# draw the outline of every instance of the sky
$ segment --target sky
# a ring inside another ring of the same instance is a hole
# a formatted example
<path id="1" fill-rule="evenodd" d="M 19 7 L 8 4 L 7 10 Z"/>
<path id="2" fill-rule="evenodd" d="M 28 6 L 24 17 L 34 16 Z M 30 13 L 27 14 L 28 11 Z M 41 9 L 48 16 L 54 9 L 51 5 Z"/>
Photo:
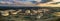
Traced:
<path id="1" fill-rule="evenodd" d="M 27 2 L 30 1 L 28 2 L 32 1 L 43 2 L 48 0 L 15 0 L 18 1 Z M 54 0 L 52 1 L 59 2 L 60 2 L 60 0 Z M 10 2 L 12 1 L 14 0 L 10 0 Z M 9 0 L 5 0 L 7 1 Z M 1 1 L 3 0 L 0 0 Z"/>
<path id="2" fill-rule="evenodd" d="M 40 3 L 42 1 L 43 2 L 44 1 L 44 2 L 48 0 L 6 0 L 5 2 L 2 3 L 6 3 L 8 1 L 10 3 L 12 2 L 12 4 L 15 4 L 16 3 L 16 4 L 21 4 L 22 3 L 22 4 L 36 4 L 36 3 Z M 2 0 L 0 0 L 0 3 Z M 31 2 L 31 1 L 34 1 L 34 2 Z M 36 2 L 35 2 L 36 1 Z"/>
<path id="3" fill-rule="evenodd" d="M 39 0 L 20 0 L 21 1 L 41 1 Z M 10 0 L 10 1 L 14 1 L 12 0 Z M 18 0 L 16 0 L 16 1 L 20 1 Z M 7 1 L 9 1 L 7 0 L 5 0 Z M 3 0 L 0 0 L 1 1 Z"/>
<path id="4" fill-rule="evenodd" d="M 34 3 L 30 1 L 35 1 L 40 2 L 42 0 L 17 0 L 14 2 L 19 2 L 20 1 L 24 3 L 29 2 Z M 13 2 L 15 0 L 4 0 L 7 2 L 8 1 L 9 2 Z M 2 0 L 0 0 L 1 3 Z"/>
<path id="5" fill-rule="evenodd" d="M 29 2 L 34 3 L 38 2 L 38 3 L 47 1 L 45 0 L 17 0 L 14 2 L 20 2 L 24 3 Z M 6 3 L 8 1 L 9 2 L 13 2 L 15 0 L 9 0 L 11 1 L 6 0 Z M 30 2 L 32 1 L 37 1 L 35 2 Z M 1 2 L 1 1 L 0 0 L 0 2 Z"/>
<path id="6" fill-rule="evenodd" d="M 44 2 L 48 0 L 16 0 L 16 3 L 18 1 L 25 2 L 29 2 L 33 1 L 40 2 Z M 8 1 L 9 2 L 13 2 L 15 0 L 6 0 L 6 3 Z M 0 0 L 1 1 L 3 0 Z"/>

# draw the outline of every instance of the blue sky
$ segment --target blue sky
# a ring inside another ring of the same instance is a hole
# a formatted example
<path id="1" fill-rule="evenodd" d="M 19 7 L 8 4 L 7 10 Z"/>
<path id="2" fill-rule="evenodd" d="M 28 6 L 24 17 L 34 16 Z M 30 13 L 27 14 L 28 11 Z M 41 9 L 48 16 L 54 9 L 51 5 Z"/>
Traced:
<path id="1" fill-rule="evenodd" d="M 15 1 L 20 1 L 25 2 L 36 1 L 34 0 L 17 0 Z M 13 2 L 13 0 L 9 0 L 11 1 L 7 0 L 5 1 Z M 0 0 L 1 1 L 3 0 Z"/>
<path id="2" fill-rule="evenodd" d="M 19 0 L 21 1 L 34 1 L 36 0 Z M 11 0 L 9 1 L 14 1 L 12 0 Z M 7 1 L 9 0 L 5 0 Z M 20 1 L 18 0 L 16 0 L 18 1 Z M 1 1 L 3 0 L 0 0 Z"/>
<path id="3" fill-rule="evenodd" d="M 28 1 L 26 0 L 21 0 L 24 1 Z M 35 1 L 33 0 L 28 0 L 31 1 Z M 10 0 L 10 1 L 14 1 L 12 0 Z M 5 0 L 7 1 L 9 1 L 7 0 Z M 3 0 L 0 0 L 1 1 Z"/>
<path id="4" fill-rule="evenodd" d="M 18 1 L 27 2 L 28 1 L 28 2 L 32 1 L 36 1 L 35 0 L 15 0 Z M 44 2 L 48 0 L 43 0 L 39 1 L 41 0 L 36 0 L 37 1 Z M 7 0 L 5 1 L 13 2 L 13 0 L 9 0 L 11 1 Z M 1 1 L 3 0 L 0 0 Z"/>
<path id="5" fill-rule="evenodd" d="M 43 2 L 43 3 L 47 1 L 48 0 L 40 0 L 42 1 L 38 0 L 15 0 L 17 1 L 28 2 L 35 1 L 39 2 L 37 1 Z M 6 0 L 6 3 L 8 1 L 9 2 L 13 2 L 13 0 Z M 1 1 L 3 0 L 0 0 Z"/>

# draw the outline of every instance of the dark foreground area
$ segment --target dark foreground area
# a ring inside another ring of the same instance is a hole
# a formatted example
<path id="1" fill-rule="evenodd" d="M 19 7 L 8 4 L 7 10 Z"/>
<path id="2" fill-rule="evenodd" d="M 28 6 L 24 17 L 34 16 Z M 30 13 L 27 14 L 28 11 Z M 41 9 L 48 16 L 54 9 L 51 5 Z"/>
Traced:
<path id="1" fill-rule="evenodd" d="M 60 7 L 9 7 L 9 6 L 0 6 L 0 9 L 1 11 L 4 11 L 4 10 L 11 10 L 12 8 L 14 10 L 22 9 L 24 13 L 26 14 L 26 15 L 16 14 L 16 15 L 9 14 L 9 16 L 2 16 L 0 11 L 0 21 L 60 21 L 60 16 L 54 15 L 55 14 L 55 12 L 60 15 L 59 13 L 60 13 Z M 31 13 L 28 13 L 29 15 L 27 15 L 27 13 L 25 13 L 26 10 L 30 10 L 31 12 L 33 12 L 32 10 L 42 10 L 42 12 L 41 12 L 42 14 L 39 14 L 39 13 L 34 13 L 31 15 Z M 42 17 L 39 16 L 44 15 Z M 36 18 L 36 17 L 40 17 L 40 18 Z M 49 10 L 48 12 L 47 10 Z M 59 12 L 59 13 L 56 12 Z M 23 14 L 23 13 L 22 13 Z"/>

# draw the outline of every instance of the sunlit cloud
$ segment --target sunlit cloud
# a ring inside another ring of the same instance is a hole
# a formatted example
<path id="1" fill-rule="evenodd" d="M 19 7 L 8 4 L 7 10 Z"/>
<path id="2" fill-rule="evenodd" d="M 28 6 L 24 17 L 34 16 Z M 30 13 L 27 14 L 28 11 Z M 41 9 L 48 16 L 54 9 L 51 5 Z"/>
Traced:
<path id="1" fill-rule="evenodd" d="M 8 0 L 10 1 L 5 2 L 7 1 L 0 1 L 0 4 L 12 5 L 36 5 L 36 4 L 40 6 L 45 6 L 43 5 L 48 6 L 50 5 L 52 6 L 54 5 L 50 3 L 60 2 L 60 0 L 53 0 L 48 2 L 46 1 L 46 3 L 41 3 L 41 2 L 46 0 Z M 30 1 L 32 1 L 37 1 L 34 3 Z"/>

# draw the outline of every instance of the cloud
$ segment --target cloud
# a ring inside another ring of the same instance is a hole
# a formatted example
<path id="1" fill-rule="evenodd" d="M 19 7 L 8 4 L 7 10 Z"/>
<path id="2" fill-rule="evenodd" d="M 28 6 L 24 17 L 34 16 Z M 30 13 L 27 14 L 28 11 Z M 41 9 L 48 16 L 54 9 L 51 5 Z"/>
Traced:
<path id="1" fill-rule="evenodd" d="M 2 1 L 1 3 L 0 1 L 0 4 L 5 5 L 21 5 L 30 6 L 33 5 L 31 6 L 35 5 L 31 3 L 33 2 L 26 2 L 18 1 L 10 2 L 6 2 Z"/>
<path id="2" fill-rule="evenodd" d="M 53 0 L 53 2 L 60 2 L 60 0 Z"/>

